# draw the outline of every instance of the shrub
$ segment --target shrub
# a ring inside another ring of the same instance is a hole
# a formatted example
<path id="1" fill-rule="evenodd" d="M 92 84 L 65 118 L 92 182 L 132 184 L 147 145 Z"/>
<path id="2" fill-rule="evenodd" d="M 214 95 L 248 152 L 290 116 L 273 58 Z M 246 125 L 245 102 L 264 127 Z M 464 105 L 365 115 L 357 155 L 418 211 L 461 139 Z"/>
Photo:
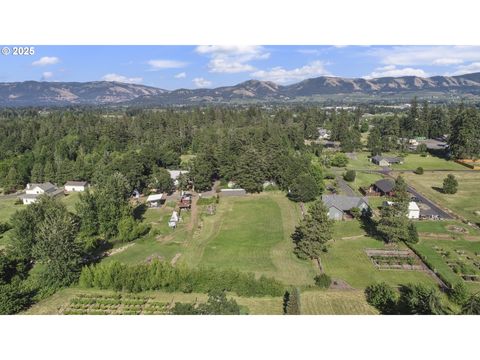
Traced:
<path id="1" fill-rule="evenodd" d="M 448 194 L 454 194 L 457 192 L 458 186 L 458 182 L 455 177 L 454 175 L 450 174 L 444 179 L 443 184 L 443 193 Z"/>
<path id="2" fill-rule="evenodd" d="M 417 167 L 414 171 L 415 174 L 420 175 L 424 174 L 424 170 L 423 167 Z"/>
<path id="3" fill-rule="evenodd" d="M 365 294 L 367 302 L 371 305 L 378 309 L 382 314 L 392 314 L 396 313 L 397 295 L 394 289 L 389 285 L 383 282 L 381 283 L 373 284 L 368 286 L 365 290 Z"/>
<path id="4" fill-rule="evenodd" d="M 348 163 L 349 160 L 345 153 L 337 152 L 330 160 L 330 162 L 331 166 L 336 167 L 345 167 Z"/>
<path id="5" fill-rule="evenodd" d="M 463 281 L 459 281 L 450 288 L 448 294 L 449 298 L 456 304 L 458 305 L 462 305 L 466 303 L 469 297 L 469 293 L 467 288 L 464 282 Z"/>
<path id="6" fill-rule="evenodd" d="M 332 281 L 330 276 L 324 273 L 321 274 L 316 276 L 315 275 L 314 281 L 315 279 L 315 283 L 318 287 L 326 289 L 330 287 Z"/>
<path id="7" fill-rule="evenodd" d="M 345 174 L 344 175 L 344 180 L 349 182 L 353 182 L 355 180 L 356 176 L 356 171 L 354 170 L 347 170 Z"/>
<path id="8" fill-rule="evenodd" d="M 192 292 L 206 293 L 212 290 L 222 290 L 234 292 L 240 296 L 282 296 L 284 289 L 283 285 L 275 279 L 263 277 L 256 279 L 253 273 L 247 273 L 231 270 L 217 270 L 210 268 L 203 268 L 193 269 L 181 266 L 175 267 L 168 263 L 156 260 L 149 264 L 127 265 L 116 262 L 104 263 L 83 268 L 79 282 L 80 286 L 89 288 L 110 289 L 117 291 L 138 292 L 153 290 Z"/>

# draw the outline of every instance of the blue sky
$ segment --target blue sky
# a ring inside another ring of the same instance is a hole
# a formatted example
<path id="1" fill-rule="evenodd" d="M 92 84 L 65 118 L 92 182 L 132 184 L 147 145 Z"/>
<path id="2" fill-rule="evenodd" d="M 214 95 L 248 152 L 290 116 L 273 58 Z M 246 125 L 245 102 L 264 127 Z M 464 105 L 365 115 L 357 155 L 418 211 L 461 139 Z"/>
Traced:
<path id="1" fill-rule="evenodd" d="M 26 56 L 0 55 L 0 82 L 9 82 L 30 80 L 45 81 L 86 81 L 109 80 L 144 84 L 167 89 L 186 88 L 215 87 L 235 84 L 250 79 L 269 80 L 281 84 L 289 84 L 308 78 L 325 75 L 345 77 L 373 77 L 415 75 L 419 76 L 452 75 L 474 72 L 480 72 L 480 46 L 272 46 L 35 46 L 35 56 Z"/>

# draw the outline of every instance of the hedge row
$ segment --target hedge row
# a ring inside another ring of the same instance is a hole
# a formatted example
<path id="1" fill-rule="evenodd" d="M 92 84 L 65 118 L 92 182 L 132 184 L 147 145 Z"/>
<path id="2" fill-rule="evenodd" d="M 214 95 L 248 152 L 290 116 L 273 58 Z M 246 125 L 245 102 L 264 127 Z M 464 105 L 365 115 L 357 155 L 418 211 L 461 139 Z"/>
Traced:
<path id="1" fill-rule="evenodd" d="M 181 266 L 175 267 L 166 262 L 156 260 L 149 264 L 127 265 L 117 262 L 102 263 L 83 268 L 79 282 L 80 286 L 87 288 L 109 289 L 117 291 L 138 292 L 153 290 L 163 290 L 171 292 L 181 291 L 186 293 L 193 292 L 205 293 L 217 289 L 234 292 L 240 296 L 282 296 L 284 292 L 284 286 L 276 280 L 262 276 L 258 279 L 251 273 L 247 273 L 231 270 L 217 270 L 210 268 L 199 268 L 193 269 Z"/>
<path id="2" fill-rule="evenodd" d="M 436 271 L 435 267 L 427 257 L 426 257 L 412 245 L 405 242 L 406 245 L 424 262 L 430 270 L 436 274 L 440 280 L 442 280 L 448 288 L 448 289 L 452 289 L 452 288 L 454 284 L 448 279 L 440 272 Z"/>

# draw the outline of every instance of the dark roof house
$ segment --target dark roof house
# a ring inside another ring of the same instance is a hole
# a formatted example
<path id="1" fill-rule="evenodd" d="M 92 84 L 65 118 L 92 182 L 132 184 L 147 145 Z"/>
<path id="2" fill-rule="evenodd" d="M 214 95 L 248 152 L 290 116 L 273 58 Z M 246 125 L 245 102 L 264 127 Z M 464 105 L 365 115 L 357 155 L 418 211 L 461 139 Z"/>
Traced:
<path id="1" fill-rule="evenodd" d="M 373 186 L 375 191 L 379 192 L 381 196 L 382 195 L 386 195 L 390 196 L 393 195 L 393 191 L 395 186 L 395 181 L 390 179 L 381 179 L 376 182 Z"/>

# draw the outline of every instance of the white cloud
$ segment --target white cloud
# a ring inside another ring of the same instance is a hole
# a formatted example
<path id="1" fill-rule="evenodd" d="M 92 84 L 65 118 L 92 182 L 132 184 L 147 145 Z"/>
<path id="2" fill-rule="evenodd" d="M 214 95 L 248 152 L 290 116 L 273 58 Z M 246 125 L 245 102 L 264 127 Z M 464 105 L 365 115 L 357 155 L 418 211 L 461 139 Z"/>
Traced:
<path id="1" fill-rule="evenodd" d="M 201 77 L 197 77 L 199 78 L 195 78 L 192 80 L 195 86 L 200 88 L 209 87 L 212 83 L 212 82 Z"/>
<path id="2" fill-rule="evenodd" d="M 174 77 L 178 79 L 181 79 L 186 78 L 187 75 L 186 72 L 183 72 L 176 74 Z"/>
<path id="3" fill-rule="evenodd" d="M 53 72 L 50 72 L 46 71 L 48 72 L 43 72 L 42 74 L 41 81 L 46 81 L 50 79 L 54 76 Z"/>
<path id="4" fill-rule="evenodd" d="M 263 80 L 267 80 L 279 83 L 285 83 L 304 80 L 304 79 L 317 76 L 327 75 L 331 75 L 325 68 L 325 63 L 319 61 L 315 61 L 301 67 L 288 70 L 280 66 L 271 69 L 267 71 L 265 70 L 260 70 L 255 72 L 250 75 L 257 79 Z"/>
<path id="5" fill-rule="evenodd" d="M 140 83 L 144 80 L 140 77 L 128 77 L 121 75 L 113 73 L 109 73 L 111 74 L 107 74 L 102 77 L 102 80 L 107 81 L 112 81 L 126 83 Z"/>
<path id="6" fill-rule="evenodd" d="M 404 67 L 406 68 L 398 68 L 394 65 L 387 65 L 387 66 L 376 68 L 373 72 L 368 75 L 364 76 L 364 78 L 371 79 L 369 78 L 391 77 L 411 76 L 426 77 L 430 75 L 423 70 L 418 68 Z"/>
<path id="7" fill-rule="evenodd" d="M 181 68 L 186 66 L 188 64 L 185 62 L 173 60 L 158 59 L 156 60 L 152 60 L 148 61 L 149 66 L 150 64 L 151 70 L 157 70 L 175 68 Z"/>
<path id="8" fill-rule="evenodd" d="M 473 62 L 473 63 L 466 65 L 458 66 L 454 72 L 447 74 L 448 75 L 459 75 L 471 73 L 480 72 L 480 62 Z"/>
<path id="9" fill-rule="evenodd" d="M 59 63 L 60 59 L 57 57 L 50 57 L 46 56 L 48 57 L 41 57 L 40 59 L 33 62 L 32 63 L 33 66 L 40 66 L 53 65 Z"/>
<path id="10" fill-rule="evenodd" d="M 256 60 L 261 60 L 269 58 L 270 54 L 261 46 L 237 46 L 215 45 L 203 45 L 197 47 L 195 51 L 200 54 L 210 57 L 208 65 L 210 72 L 219 73 L 233 73 L 248 72 L 256 70 L 249 62 Z"/>
<path id="11" fill-rule="evenodd" d="M 480 61 L 480 46 L 398 46 L 391 48 L 372 49 L 369 54 L 380 58 L 381 63 L 388 65 L 404 66 L 421 65 L 432 65 L 441 66 L 461 64 L 467 62 Z"/>

